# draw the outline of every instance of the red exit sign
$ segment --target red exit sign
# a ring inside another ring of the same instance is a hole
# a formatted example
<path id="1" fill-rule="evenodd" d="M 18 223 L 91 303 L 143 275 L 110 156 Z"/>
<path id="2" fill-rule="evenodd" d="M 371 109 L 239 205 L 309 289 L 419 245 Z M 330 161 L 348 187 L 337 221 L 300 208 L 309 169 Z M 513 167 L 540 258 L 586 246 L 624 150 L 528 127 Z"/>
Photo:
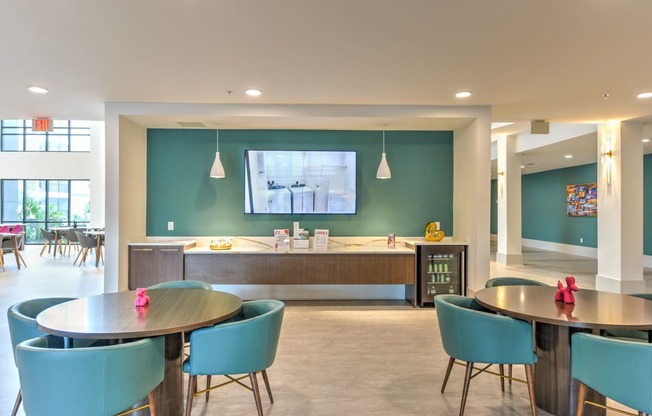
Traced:
<path id="1" fill-rule="evenodd" d="M 33 119 L 32 126 L 32 130 L 35 131 L 48 132 L 52 132 L 53 130 L 53 119 L 47 118 L 35 118 L 37 119 Z"/>

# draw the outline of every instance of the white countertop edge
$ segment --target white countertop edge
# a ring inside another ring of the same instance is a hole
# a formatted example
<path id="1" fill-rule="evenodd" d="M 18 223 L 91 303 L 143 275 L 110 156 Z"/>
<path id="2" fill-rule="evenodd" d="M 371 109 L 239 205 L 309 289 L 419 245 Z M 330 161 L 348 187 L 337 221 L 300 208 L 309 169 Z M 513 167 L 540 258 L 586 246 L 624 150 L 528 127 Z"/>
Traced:
<path id="1" fill-rule="evenodd" d="M 288 251 L 275 251 L 274 248 L 262 248 L 246 247 L 240 248 L 234 247 L 228 250 L 212 250 L 208 247 L 196 247 L 186 250 L 186 254 L 252 254 L 289 255 L 312 254 L 310 255 L 337 254 L 380 254 L 397 255 L 414 254 L 414 250 L 406 247 L 397 247 L 393 249 L 387 248 L 365 248 L 361 247 L 347 248 L 333 247 L 335 248 L 319 249 L 312 248 L 306 249 L 291 249 Z"/>

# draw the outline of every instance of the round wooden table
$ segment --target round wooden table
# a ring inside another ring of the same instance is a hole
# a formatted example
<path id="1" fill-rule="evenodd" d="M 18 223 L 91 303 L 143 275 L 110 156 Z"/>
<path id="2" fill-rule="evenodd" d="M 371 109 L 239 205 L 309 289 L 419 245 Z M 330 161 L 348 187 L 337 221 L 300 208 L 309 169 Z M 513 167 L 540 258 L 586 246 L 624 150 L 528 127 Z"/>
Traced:
<path id="1" fill-rule="evenodd" d="M 120 340 L 165 335 L 165 375 L 163 381 L 156 390 L 157 400 L 157 415 L 162 416 L 179 416 L 183 414 L 183 332 L 219 323 L 237 314 L 242 306 L 242 301 L 239 297 L 225 292 L 195 289 L 153 289 L 146 292 L 150 298 L 150 304 L 143 307 L 134 307 L 135 291 L 126 291 L 83 298 L 57 305 L 42 312 L 36 318 L 38 326 L 43 332 L 68 338 Z"/>
<path id="2" fill-rule="evenodd" d="M 648 330 L 652 329 L 652 301 L 621 294 L 582 289 L 574 293 L 576 304 L 566 304 L 554 300 L 557 287 L 533 286 L 503 286 L 483 289 L 476 293 L 476 299 L 479 304 L 487 308 L 515 318 L 531 321 L 535 324 L 536 352 L 539 359 L 535 367 L 535 389 L 537 405 L 548 412 L 557 415 L 564 416 L 576 414 L 577 383 L 572 383 L 571 370 L 571 335 L 575 332 L 592 332 L 597 333 L 605 329 L 633 329 Z M 606 414 L 603 409 L 587 405 L 584 415 L 601 415 Z M 592 390 L 586 400 L 605 404 L 605 398 Z"/>

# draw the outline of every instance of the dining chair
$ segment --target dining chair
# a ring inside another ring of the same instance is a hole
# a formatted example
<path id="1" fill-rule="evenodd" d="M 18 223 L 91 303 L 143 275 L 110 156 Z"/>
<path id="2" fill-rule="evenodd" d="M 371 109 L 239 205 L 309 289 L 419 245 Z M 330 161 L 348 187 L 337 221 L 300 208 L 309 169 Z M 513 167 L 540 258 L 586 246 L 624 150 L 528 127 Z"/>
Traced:
<path id="1" fill-rule="evenodd" d="M 17 303 L 8 308 L 7 315 L 12 351 L 15 360 L 15 351 L 16 347 L 19 343 L 31 338 L 41 337 L 47 335 L 37 328 L 36 316 L 41 312 L 50 307 L 67 301 L 74 300 L 74 298 L 42 298 L 40 299 L 33 299 Z M 22 399 L 21 389 L 19 389 L 15 404 L 11 414 L 12 416 L 16 415 Z M 60 339 L 61 345 L 64 340 Z"/>
<path id="2" fill-rule="evenodd" d="M 176 280 L 172 281 L 163 282 L 149 286 L 147 289 L 160 289 L 179 288 L 196 289 L 213 290 L 213 286 L 208 283 L 200 281 L 188 280 Z"/>
<path id="3" fill-rule="evenodd" d="M 206 393 L 213 389 L 235 382 L 253 391 L 258 415 L 263 416 L 263 411 L 256 373 L 261 372 L 271 404 L 274 402 L 266 370 L 272 365 L 275 359 L 285 307 L 283 302 L 275 300 L 258 300 L 243 303 L 240 316 L 228 322 L 193 331 L 190 340 L 190 355 L 183 365 L 183 371 L 190 375 L 186 403 L 186 416 L 191 416 L 194 395 Z M 230 380 L 215 387 L 210 386 L 210 375 L 224 375 Z M 209 375 L 206 390 L 197 392 L 197 375 Z M 237 378 L 231 377 L 238 374 L 248 374 L 251 383 L 251 387 L 239 382 L 247 375 Z"/>
<path id="4" fill-rule="evenodd" d="M 56 233 L 48 231 L 42 228 L 40 228 L 44 241 L 43 247 L 40 253 L 41 257 L 46 248 L 48 248 L 48 254 L 50 254 L 52 247 L 54 247 L 54 251 L 53 255 L 56 256 L 57 249 L 59 249 L 62 255 L 61 239 L 57 237 Z"/>
<path id="5" fill-rule="evenodd" d="M 611 337 L 621 338 L 623 339 L 644 342 L 648 342 L 650 338 L 649 337 L 649 331 L 645 330 L 622 330 L 610 329 L 605 331 L 604 330 L 604 335 Z M 648 293 L 639 293 L 637 294 L 632 294 L 632 296 L 644 299 L 652 302 L 652 294 Z"/>
<path id="6" fill-rule="evenodd" d="M 65 255 L 66 249 L 70 257 L 72 248 L 79 249 L 79 241 L 78 237 L 76 233 L 78 231 L 83 231 L 83 229 L 77 228 L 72 228 L 63 231 L 62 234 L 65 239 L 65 246 L 63 251 Z"/>
<path id="7" fill-rule="evenodd" d="M 75 231 L 79 242 L 80 250 L 73 264 L 76 264 L 79 259 L 79 267 L 85 262 L 89 251 L 97 248 L 98 243 L 97 239 L 86 235 L 79 231 Z"/>
<path id="8" fill-rule="evenodd" d="M 518 285 L 531 286 L 549 286 L 542 282 L 537 281 L 525 278 L 517 277 L 498 277 L 487 280 L 485 287 L 486 288 L 502 286 L 514 286 Z"/>
<path id="9" fill-rule="evenodd" d="M 0 243 L 0 248 L 2 249 L 4 254 L 12 253 L 16 258 L 18 268 L 20 268 L 20 263 L 22 263 L 26 268 L 27 266 L 24 259 L 20 253 L 20 249 L 21 245 L 24 245 L 24 234 L 22 233 L 19 234 L 9 233 L 9 236 L 5 236 Z"/>
<path id="10" fill-rule="evenodd" d="M 650 375 L 652 371 L 652 344 L 604 337 L 586 333 L 574 333 L 571 340 L 572 377 L 579 382 L 576 416 L 583 416 L 588 387 L 613 400 L 647 415 L 652 413 L 652 379 Z"/>
<path id="11" fill-rule="evenodd" d="M 468 394 L 470 381 L 472 377 L 486 370 L 487 366 L 473 376 L 474 363 L 495 364 L 524 364 L 532 415 L 536 415 L 533 365 L 538 361 L 534 351 L 532 325 L 528 322 L 501 315 L 487 312 L 473 299 L 457 295 L 440 295 L 435 297 L 435 305 L 443 347 L 450 358 L 441 389 L 443 394 L 455 360 L 466 361 L 466 370 L 459 415 L 463 415 Z M 501 369 L 501 380 L 504 373 Z"/>
<path id="12" fill-rule="evenodd" d="M 163 381 L 165 358 L 165 337 L 147 338 L 136 341 L 106 346 L 64 349 L 52 344 L 49 337 L 40 337 L 22 342 L 16 348 L 16 358 L 23 397 L 23 404 L 26 414 L 30 416 L 49 416 L 55 414 L 71 416 L 108 416 L 123 412 L 146 397 L 149 398 L 150 414 L 156 415 L 156 400 L 154 389 Z"/>

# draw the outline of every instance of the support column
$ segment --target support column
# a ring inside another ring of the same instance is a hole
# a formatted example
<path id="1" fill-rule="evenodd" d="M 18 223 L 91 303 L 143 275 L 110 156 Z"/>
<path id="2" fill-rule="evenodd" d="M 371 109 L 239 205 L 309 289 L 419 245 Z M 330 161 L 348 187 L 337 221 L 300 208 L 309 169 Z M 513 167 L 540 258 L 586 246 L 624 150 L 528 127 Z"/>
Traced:
<path id="1" fill-rule="evenodd" d="M 497 215 L 498 233 L 496 262 L 503 264 L 523 264 L 522 247 L 521 178 L 520 155 L 515 154 L 517 135 L 510 135 L 497 138 L 497 159 L 498 169 L 497 186 L 498 210 Z"/>
<path id="2" fill-rule="evenodd" d="M 642 122 L 622 122 L 618 123 L 598 125 L 598 273 L 596 277 L 596 289 L 618 293 L 637 293 L 646 291 L 643 276 L 643 146 L 641 141 L 644 136 Z"/>

